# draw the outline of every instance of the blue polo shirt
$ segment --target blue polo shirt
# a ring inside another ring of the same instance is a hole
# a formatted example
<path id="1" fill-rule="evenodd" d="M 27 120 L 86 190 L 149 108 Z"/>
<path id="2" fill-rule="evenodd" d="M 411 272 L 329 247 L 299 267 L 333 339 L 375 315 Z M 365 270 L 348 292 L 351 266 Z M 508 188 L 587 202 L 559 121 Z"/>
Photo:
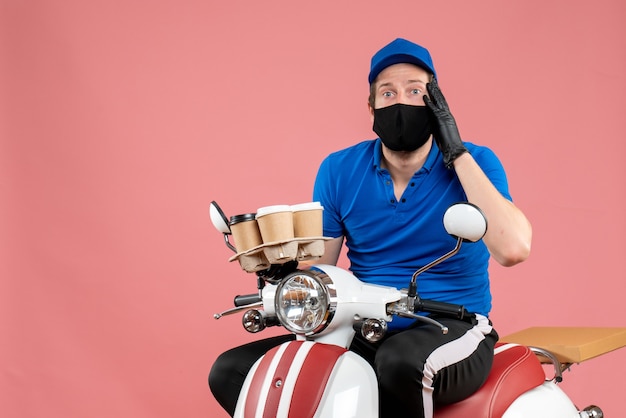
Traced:
<path id="1" fill-rule="evenodd" d="M 351 272 L 363 282 L 406 288 L 414 271 L 454 248 L 456 240 L 446 233 L 442 221 L 445 210 L 454 203 L 468 201 L 454 170 L 445 169 L 442 155 L 434 141 L 425 163 L 414 175 L 399 201 L 395 198 L 392 180 L 389 172 L 381 167 L 382 152 L 380 139 L 365 141 L 330 155 L 321 163 L 315 182 L 313 198 L 324 206 L 323 219 L 324 236 L 333 237 L 345 236 Z M 422 298 L 465 305 L 469 311 L 488 316 L 491 309 L 491 297 L 488 272 L 489 254 L 484 242 L 465 243 L 458 254 L 418 277 L 418 292 Z M 511 201 L 505 172 L 498 158 L 490 149 L 465 142 L 465 146 L 500 193 Z"/>

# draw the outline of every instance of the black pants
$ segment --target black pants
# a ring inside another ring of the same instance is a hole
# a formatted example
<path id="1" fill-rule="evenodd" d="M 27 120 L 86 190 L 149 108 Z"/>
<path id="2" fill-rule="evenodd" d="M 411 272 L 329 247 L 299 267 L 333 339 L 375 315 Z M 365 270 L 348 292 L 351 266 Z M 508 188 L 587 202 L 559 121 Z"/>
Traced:
<path id="1" fill-rule="evenodd" d="M 439 329 L 431 325 L 419 324 L 400 332 L 392 333 L 379 343 L 372 344 L 356 336 L 349 349 L 362 356 L 374 367 L 379 381 L 380 417 L 407 417 L 430 418 L 436 405 L 444 405 L 460 401 L 475 392 L 486 380 L 493 361 L 493 350 L 498 337 L 487 318 L 479 316 L 476 321 L 470 322 L 444 318 L 436 318 L 450 329 L 444 336 Z M 209 377 L 209 385 L 214 396 L 223 408 L 232 416 L 234 413 L 239 393 L 248 372 L 257 359 L 273 347 L 295 338 L 291 334 L 253 342 L 230 350 L 220 355 L 212 367 Z"/>

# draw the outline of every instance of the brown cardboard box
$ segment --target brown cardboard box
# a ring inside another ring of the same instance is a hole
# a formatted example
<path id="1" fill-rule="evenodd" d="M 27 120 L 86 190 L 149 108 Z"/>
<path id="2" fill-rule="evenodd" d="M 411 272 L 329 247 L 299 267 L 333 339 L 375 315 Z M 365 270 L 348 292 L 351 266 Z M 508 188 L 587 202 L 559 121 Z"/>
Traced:
<path id="1" fill-rule="evenodd" d="M 504 337 L 499 341 L 513 343 L 545 349 L 554 354 L 561 363 L 579 363 L 626 346 L 626 328 L 569 327 L 532 327 Z"/>

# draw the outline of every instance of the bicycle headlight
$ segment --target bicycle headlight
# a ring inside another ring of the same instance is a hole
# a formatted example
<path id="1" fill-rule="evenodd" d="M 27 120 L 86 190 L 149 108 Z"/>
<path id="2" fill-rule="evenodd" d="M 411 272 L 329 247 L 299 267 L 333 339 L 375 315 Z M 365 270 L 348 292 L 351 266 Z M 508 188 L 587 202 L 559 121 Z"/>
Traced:
<path id="1" fill-rule="evenodd" d="M 284 327 L 295 334 L 311 335 L 321 332 L 331 322 L 335 309 L 335 304 L 333 300 L 335 296 L 334 287 L 329 277 L 323 272 L 308 270 L 294 272 L 286 276 L 277 287 L 275 301 L 275 309 L 279 320 Z"/>

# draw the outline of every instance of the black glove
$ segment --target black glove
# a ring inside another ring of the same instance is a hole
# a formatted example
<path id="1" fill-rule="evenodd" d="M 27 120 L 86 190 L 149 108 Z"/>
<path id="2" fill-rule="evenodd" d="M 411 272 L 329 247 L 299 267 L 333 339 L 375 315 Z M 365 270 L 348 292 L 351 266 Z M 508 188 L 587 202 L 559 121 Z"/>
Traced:
<path id="1" fill-rule="evenodd" d="M 436 124 L 434 137 L 443 155 L 445 166 L 449 169 L 451 168 L 455 159 L 467 151 L 462 141 L 454 118 L 450 112 L 448 105 L 441 91 L 438 86 L 436 78 L 426 85 L 429 96 L 424 96 L 424 102 L 433 113 Z"/>
<path id="2" fill-rule="evenodd" d="M 297 270 L 298 264 L 298 260 L 291 260 L 281 264 L 273 264 L 267 269 L 256 272 L 257 276 L 271 283 L 279 281 L 287 275 Z"/>

